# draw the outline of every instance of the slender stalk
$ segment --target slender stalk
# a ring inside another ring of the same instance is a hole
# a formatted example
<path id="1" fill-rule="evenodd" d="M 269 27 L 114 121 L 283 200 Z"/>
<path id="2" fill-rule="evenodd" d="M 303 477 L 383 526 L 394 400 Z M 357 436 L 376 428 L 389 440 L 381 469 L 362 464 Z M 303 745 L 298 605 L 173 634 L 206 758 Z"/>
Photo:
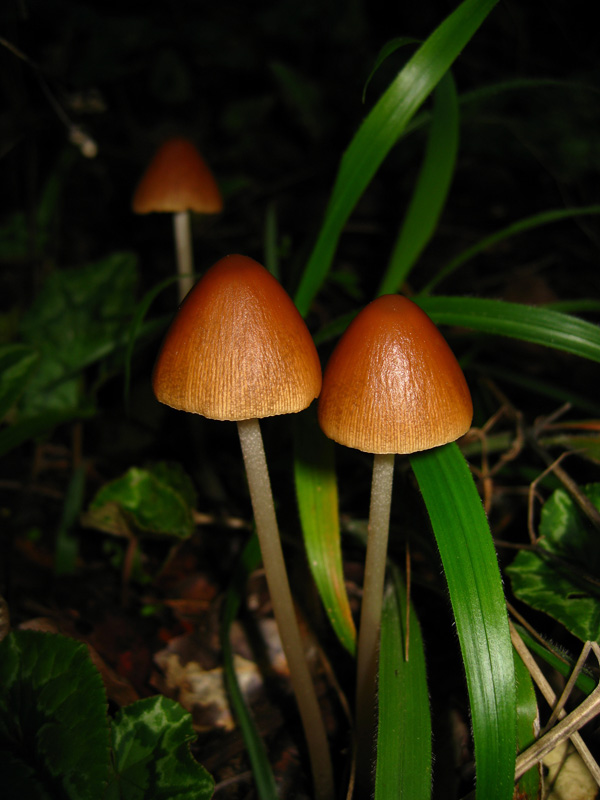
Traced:
<path id="1" fill-rule="evenodd" d="M 315 690 L 306 660 L 286 571 L 276 518 L 260 427 L 257 419 L 238 421 L 238 429 L 245 465 L 266 578 L 277 625 L 290 672 L 290 677 L 302 721 L 310 757 L 316 800 L 331 800 L 334 796 L 333 774 L 326 733 Z"/>
<path id="2" fill-rule="evenodd" d="M 394 454 L 376 454 L 374 458 L 365 570 L 357 650 L 356 721 L 356 748 L 357 758 L 355 799 L 362 800 L 372 795 L 372 759 L 376 727 L 376 688 L 379 641 L 392 491 L 394 462 Z"/>
<path id="3" fill-rule="evenodd" d="M 194 284 L 193 273 L 193 252 L 190 217 L 190 213 L 188 210 L 174 213 L 173 217 L 175 245 L 178 277 L 179 275 L 178 284 L 179 298 L 180 302 L 184 299 Z"/>

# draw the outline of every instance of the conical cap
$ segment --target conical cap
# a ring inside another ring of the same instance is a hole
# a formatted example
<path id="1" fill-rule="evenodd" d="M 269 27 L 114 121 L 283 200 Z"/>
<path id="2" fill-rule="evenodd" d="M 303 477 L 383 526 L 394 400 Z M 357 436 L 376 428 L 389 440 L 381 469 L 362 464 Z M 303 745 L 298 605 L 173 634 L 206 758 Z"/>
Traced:
<path id="1" fill-rule="evenodd" d="M 447 343 L 431 320 L 415 303 L 399 295 L 385 295 L 373 301 L 355 318 L 338 343 L 325 370 L 319 404 L 319 422 L 326 435 L 338 443 L 370 453 L 410 453 L 435 447 L 457 439 L 469 430 L 473 411 L 470 393 L 462 371 Z"/>
<path id="2" fill-rule="evenodd" d="M 304 321 L 290 298 L 275 278 L 256 261 L 242 255 L 232 255 L 224 258 L 211 267 L 186 297 L 166 336 L 153 373 L 153 388 L 158 400 L 175 408 L 222 420 L 241 420 L 297 412 L 305 408 L 318 396 L 321 385 L 321 369 L 317 351 Z"/>

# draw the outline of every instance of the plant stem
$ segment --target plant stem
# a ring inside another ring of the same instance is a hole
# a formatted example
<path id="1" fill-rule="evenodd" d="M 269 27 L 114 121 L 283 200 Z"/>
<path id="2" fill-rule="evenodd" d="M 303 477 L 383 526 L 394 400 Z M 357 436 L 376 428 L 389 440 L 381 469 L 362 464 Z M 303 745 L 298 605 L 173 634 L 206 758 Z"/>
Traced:
<path id="1" fill-rule="evenodd" d="M 356 719 L 356 751 L 357 757 L 355 797 L 359 800 L 370 797 L 372 793 L 371 767 L 376 727 L 376 693 L 378 651 L 388 539 L 394 464 L 394 454 L 376 454 L 374 458 L 365 570 L 357 650 Z"/>
<path id="2" fill-rule="evenodd" d="M 334 796 L 333 775 L 326 733 L 315 690 L 306 660 L 284 562 L 260 427 L 257 419 L 238 421 L 238 430 L 244 459 L 257 532 L 268 586 L 275 617 L 290 672 L 291 684 L 296 697 L 308 747 L 312 771 L 315 795 L 318 800 L 332 800 Z"/>
<path id="3" fill-rule="evenodd" d="M 193 271 L 193 253 L 190 218 L 190 212 L 186 210 L 174 213 L 173 218 L 175 244 L 178 278 L 179 301 L 183 300 L 194 284 Z"/>

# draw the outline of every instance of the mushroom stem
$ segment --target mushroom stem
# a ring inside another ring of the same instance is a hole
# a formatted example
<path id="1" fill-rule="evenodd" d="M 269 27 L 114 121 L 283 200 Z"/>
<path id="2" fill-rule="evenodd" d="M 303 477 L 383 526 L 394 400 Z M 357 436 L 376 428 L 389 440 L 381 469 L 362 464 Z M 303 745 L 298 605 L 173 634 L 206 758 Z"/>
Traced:
<path id="1" fill-rule="evenodd" d="M 262 438 L 258 419 L 238 421 L 238 429 L 247 476 L 257 532 L 270 596 L 283 648 L 289 668 L 292 687 L 295 694 L 306 737 L 311 764 L 315 795 L 318 800 L 330 800 L 334 797 L 333 776 L 326 733 L 315 690 L 306 660 L 284 562 Z"/>
<path id="2" fill-rule="evenodd" d="M 180 302 L 184 299 L 194 284 L 193 271 L 193 253 L 191 229 L 190 216 L 190 212 L 187 210 L 173 213 L 174 234 L 178 277 L 178 284 L 179 298 Z"/>
<path id="3" fill-rule="evenodd" d="M 357 650 L 356 719 L 356 742 L 357 764 L 355 798 L 371 797 L 371 767 L 376 720 L 376 691 L 379 638 L 384 586 L 394 466 L 394 454 L 376 454 L 374 458 L 367 546 Z"/>

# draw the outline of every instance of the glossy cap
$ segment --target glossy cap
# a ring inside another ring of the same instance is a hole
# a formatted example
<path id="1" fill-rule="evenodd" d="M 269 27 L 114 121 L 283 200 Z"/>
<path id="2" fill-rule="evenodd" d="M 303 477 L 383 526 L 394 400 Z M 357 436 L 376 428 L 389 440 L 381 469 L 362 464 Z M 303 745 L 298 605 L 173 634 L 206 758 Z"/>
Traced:
<path id="1" fill-rule="evenodd" d="M 220 212 L 223 206 L 222 199 L 218 186 L 209 168 L 193 144 L 185 138 L 172 138 L 165 142 L 154 155 L 135 192 L 132 205 L 134 212 L 140 214 L 155 212 L 169 212 L 174 213 L 188 210 L 207 214 Z"/>
<path id="2" fill-rule="evenodd" d="M 174 408 L 221 420 L 241 420 L 297 412 L 305 408 L 318 396 L 321 386 L 321 367 L 315 346 L 303 320 L 289 296 L 273 276 L 256 261 L 241 255 L 229 255 L 213 265 L 189 293 L 167 333 L 153 373 L 153 389 L 158 400 Z"/>
<path id="3" fill-rule="evenodd" d="M 473 413 L 471 396 L 462 371 L 447 343 L 429 317 L 413 302 L 398 295 L 385 295 L 373 301 L 355 318 L 338 343 L 325 370 L 318 414 L 321 427 L 328 437 L 341 444 L 370 453 L 409 453 L 429 449 L 457 439 L 470 429 Z"/>

